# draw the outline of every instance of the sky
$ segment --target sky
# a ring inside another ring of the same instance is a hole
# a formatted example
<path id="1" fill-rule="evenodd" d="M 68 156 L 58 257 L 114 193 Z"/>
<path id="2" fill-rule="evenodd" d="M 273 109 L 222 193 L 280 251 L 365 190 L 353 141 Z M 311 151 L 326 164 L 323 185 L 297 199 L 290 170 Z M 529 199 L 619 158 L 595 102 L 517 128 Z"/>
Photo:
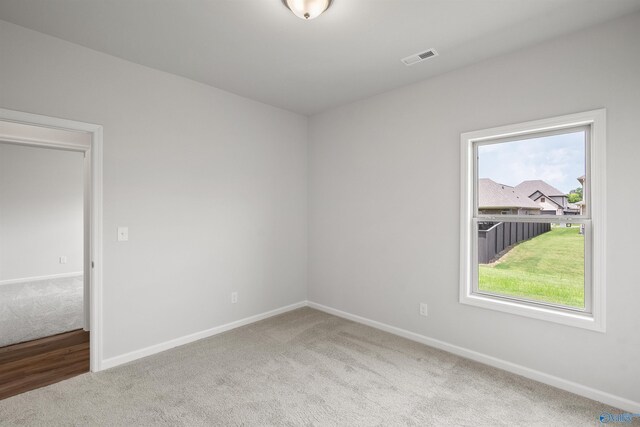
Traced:
<path id="1" fill-rule="evenodd" d="M 478 146 L 478 168 L 479 178 L 489 178 L 498 183 L 514 186 L 525 180 L 543 180 L 567 194 L 572 190 L 581 186 L 576 178 L 585 174 L 585 139 L 584 130 L 574 133 L 542 137 L 510 142 Z"/>

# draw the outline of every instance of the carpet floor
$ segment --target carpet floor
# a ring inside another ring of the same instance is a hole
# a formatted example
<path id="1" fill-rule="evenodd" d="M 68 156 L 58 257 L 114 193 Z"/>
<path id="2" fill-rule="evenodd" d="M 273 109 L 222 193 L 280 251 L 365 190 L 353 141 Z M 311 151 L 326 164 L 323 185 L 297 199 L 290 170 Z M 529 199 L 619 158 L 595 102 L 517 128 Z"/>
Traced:
<path id="1" fill-rule="evenodd" d="M 195 426 L 232 425 L 262 426 L 267 425 L 389 426 L 402 425 L 513 426 L 596 425 L 601 412 L 621 413 L 600 403 L 371 328 L 308 308 L 303 308 L 102 372 L 85 374 L 60 383 L 0 401 L 0 425 L 150 426 L 155 425 Z"/>
<path id="2" fill-rule="evenodd" d="M 78 329 L 83 327 L 83 276 L 59 278 L 35 281 L 31 282 L 0 285 L 0 347 L 36 339 Z"/>

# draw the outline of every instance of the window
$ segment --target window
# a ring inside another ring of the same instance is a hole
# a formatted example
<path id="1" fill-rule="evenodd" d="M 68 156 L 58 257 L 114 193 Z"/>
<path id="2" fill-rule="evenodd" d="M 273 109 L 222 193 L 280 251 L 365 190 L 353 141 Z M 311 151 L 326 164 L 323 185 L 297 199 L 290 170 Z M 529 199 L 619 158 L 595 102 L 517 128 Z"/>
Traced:
<path id="1" fill-rule="evenodd" d="M 460 298 L 461 303 L 599 331 L 605 328 L 604 224 L 605 206 L 605 109 L 461 134 L 461 163 L 462 167 L 461 204 L 461 265 Z M 580 194 L 578 204 L 566 201 L 570 194 Z"/>

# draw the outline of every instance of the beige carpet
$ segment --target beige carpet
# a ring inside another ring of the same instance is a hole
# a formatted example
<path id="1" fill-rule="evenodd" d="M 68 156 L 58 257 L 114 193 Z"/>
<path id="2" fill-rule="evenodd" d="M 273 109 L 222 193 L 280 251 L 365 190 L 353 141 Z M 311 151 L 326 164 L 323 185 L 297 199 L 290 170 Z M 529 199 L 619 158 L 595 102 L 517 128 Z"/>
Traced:
<path id="1" fill-rule="evenodd" d="M 58 384 L 0 401 L 0 425 L 71 425 L 138 426 L 161 425 L 207 426 L 220 425 L 335 425 L 346 426 L 369 425 L 438 425 L 497 426 L 532 425 L 541 426 L 572 425 L 579 426 L 599 424 L 598 417 L 601 412 L 622 412 L 599 403 L 355 323 L 308 308 L 304 308 L 97 374 L 86 374 Z"/>

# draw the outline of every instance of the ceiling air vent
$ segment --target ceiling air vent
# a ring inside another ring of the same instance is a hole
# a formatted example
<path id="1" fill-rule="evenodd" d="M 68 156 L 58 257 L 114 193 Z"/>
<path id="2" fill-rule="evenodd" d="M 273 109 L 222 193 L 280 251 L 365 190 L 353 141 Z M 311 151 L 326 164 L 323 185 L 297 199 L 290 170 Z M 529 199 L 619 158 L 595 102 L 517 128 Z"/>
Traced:
<path id="1" fill-rule="evenodd" d="M 401 60 L 405 65 L 410 66 L 430 58 L 434 57 L 438 55 L 437 51 L 434 49 L 429 49 L 429 50 L 406 57 Z"/>

